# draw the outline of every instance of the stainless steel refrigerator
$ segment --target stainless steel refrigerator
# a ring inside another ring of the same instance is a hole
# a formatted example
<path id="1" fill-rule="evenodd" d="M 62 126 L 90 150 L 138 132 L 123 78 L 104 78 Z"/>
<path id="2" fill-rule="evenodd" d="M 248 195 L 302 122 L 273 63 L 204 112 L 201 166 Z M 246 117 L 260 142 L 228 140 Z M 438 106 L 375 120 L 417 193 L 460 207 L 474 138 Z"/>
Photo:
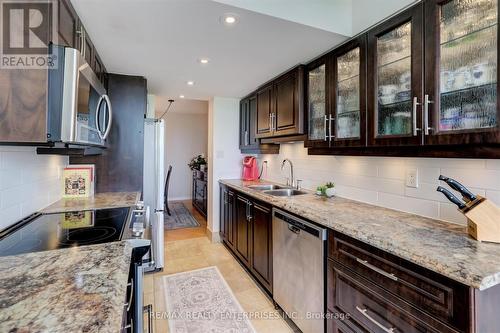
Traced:
<path id="1" fill-rule="evenodd" d="M 150 270 L 161 270 L 164 266 L 164 203 L 165 165 L 164 161 L 165 155 L 165 127 L 164 120 L 150 119 L 145 119 L 144 138 L 144 171 L 143 196 L 145 207 L 149 207 L 150 215 L 149 221 L 151 228 L 151 244 L 152 258 L 155 263 Z"/>

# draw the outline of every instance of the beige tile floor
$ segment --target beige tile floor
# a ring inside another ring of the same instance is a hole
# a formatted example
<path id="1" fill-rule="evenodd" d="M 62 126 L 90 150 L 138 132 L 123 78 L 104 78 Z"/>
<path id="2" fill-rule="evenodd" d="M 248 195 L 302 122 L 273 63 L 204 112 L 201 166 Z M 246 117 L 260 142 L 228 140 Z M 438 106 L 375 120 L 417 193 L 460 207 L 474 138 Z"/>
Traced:
<path id="1" fill-rule="evenodd" d="M 165 304 L 162 277 L 166 275 L 211 266 L 217 266 L 227 283 L 245 311 L 254 314 L 256 318 L 251 321 L 257 333 L 270 333 L 293 332 L 283 319 L 279 318 L 270 299 L 263 292 L 223 245 L 219 243 L 211 243 L 207 237 L 200 237 L 197 230 L 189 238 L 186 229 L 182 230 L 182 237 L 166 237 L 165 248 L 165 266 L 164 271 L 145 275 L 144 296 L 145 304 L 153 304 L 154 311 L 161 312 L 166 311 Z M 168 324 L 166 319 L 154 319 L 154 332 L 161 333 L 168 333 Z M 271 314 L 276 319 L 260 319 Z M 167 234 L 174 233 L 178 231 L 167 231 Z"/>

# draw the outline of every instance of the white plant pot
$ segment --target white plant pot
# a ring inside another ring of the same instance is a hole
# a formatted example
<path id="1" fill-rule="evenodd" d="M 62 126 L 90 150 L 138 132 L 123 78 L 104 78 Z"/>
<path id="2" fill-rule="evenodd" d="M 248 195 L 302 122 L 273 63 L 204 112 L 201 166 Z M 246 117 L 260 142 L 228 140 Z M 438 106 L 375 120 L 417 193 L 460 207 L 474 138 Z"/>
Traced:
<path id="1" fill-rule="evenodd" d="M 327 197 L 333 197 L 336 193 L 336 189 L 334 188 L 327 188 L 325 192 Z"/>

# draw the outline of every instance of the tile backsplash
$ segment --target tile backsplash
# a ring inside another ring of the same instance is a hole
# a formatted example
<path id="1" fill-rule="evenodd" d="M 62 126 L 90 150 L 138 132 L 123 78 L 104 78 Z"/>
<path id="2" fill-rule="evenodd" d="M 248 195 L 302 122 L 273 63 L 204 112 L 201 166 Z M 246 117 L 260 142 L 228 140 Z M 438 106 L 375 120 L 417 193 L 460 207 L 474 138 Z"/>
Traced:
<path id="1" fill-rule="evenodd" d="M 461 224 L 465 224 L 466 220 L 446 198 L 435 190 L 439 184 L 438 175 L 443 174 L 454 178 L 470 188 L 473 192 L 488 198 L 500 206 L 500 160 L 468 159 L 446 159 L 379 157 L 322 156 L 309 156 L 302 142 L 290 144 L 281 144 L 280 155 L 259 155 L 259 161 L 268 160 L 268 168 L 263 178 L 273 181 L 284 183 L 289 172 L 288 165 L 281 171 L 281 161 L 285 158 L 289 158 L 294 164 L 295 179 L 302 179 L 303 188 L 314 190 L 318 185 L 330 181 L 335 182 L 338 196 L 438 219 Z M 407 169 L 418 169 L 419 187 L 415 188 L 406 187 L 405 182 L 406 173 Z"/>
<path id="2" fill-rule="evenodd" d="M 6 228 L 20 219 L 37 211 L 60 199 L 62 195 L 62 187 L 61 182 L 62 170 L 68 163 L 68 157 L 63 156 L 41 155 L 36 154 L 36 148 L 30 147 L 22 147 L 0 146 L 0 230 Z"/>

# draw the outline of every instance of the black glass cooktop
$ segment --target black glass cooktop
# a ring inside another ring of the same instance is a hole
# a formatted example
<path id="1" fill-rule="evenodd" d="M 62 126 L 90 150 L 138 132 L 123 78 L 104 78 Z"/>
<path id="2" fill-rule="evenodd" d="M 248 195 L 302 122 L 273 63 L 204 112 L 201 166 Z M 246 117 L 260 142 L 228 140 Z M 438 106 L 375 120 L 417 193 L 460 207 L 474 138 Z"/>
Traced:
<path id="1" fill-rule="evenodd" d="M 129 207 L 122 208 L 104 209 L 92 211 L 82 211 L 42 215 L 36 216 L 32 219 L 26 222 L 21 222 L 21 227 L 14 226 L 12 231 L 0 239 L 0 256 L 14 255 L 22 253 L 43 251 L 71 247 L 116 241 L 121 239 L 124 228 L 126 224 L 129 211 Z"/>

